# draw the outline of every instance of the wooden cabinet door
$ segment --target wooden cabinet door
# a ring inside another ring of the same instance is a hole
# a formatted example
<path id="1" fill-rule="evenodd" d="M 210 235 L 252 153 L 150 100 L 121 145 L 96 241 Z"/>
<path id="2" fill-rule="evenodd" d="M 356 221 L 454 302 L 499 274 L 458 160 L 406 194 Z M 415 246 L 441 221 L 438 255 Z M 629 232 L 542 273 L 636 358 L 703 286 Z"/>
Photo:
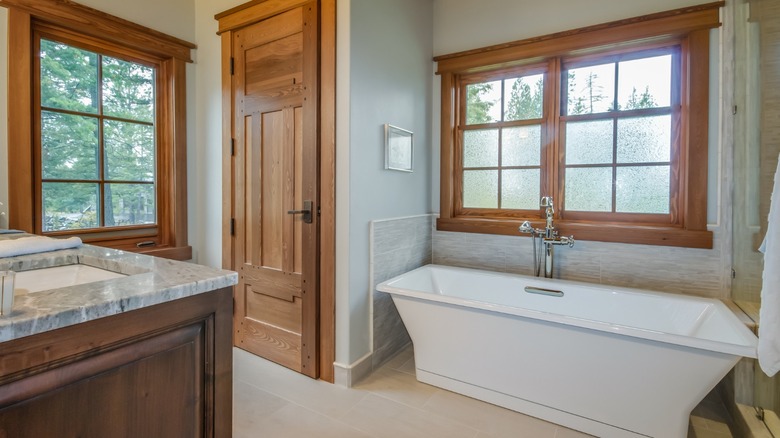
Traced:
<path id="1" fill-rule="evenodd" d="M 317 2 L 312 2 L 271 17 L 233 32 L 233 115 L 236 146 L 233 174 L 236 225 L 234 239 L 234 268 L 241 274 L 235 297 L 234 338 L 236 346 L 312 377 L 317 377 L 318 217 L 318 126 L 317 103 L 318 97 Z"/>
<path id="2" fill-rule="evenodd" d="M 164 437 L 223 438 L 231 436 L 232 388 L 232 348 L 230 344 L 232 288 L 226 288 L 38 334 L 0 343 L 0 438 L 55 438 L 70 437 L 99 438 Z"/>

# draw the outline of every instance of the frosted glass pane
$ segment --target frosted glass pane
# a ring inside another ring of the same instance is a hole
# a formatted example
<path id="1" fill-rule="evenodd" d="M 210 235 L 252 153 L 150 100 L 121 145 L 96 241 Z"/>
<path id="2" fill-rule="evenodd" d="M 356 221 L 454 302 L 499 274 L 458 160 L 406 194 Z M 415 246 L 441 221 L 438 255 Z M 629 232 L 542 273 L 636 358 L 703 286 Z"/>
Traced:
<path id="1" fill-rule="evenodd" d="M 667 55 L 653 57 L 620 62 L 618 66 L 619 71 L 618 96 L 619 109 L 626 110 L 645 108 L 665 107 L 670 106 L 671 96 L 671 75 L 672 55 Z"/>
<path id="2" fill-rule="evenodd" d="M 498 129 L 491 129 L 489 130 L 464 131 L 464 167 L 468 168 L 473 167 L 498 167 Z"/>
<path id="3" fill-rule="evenodd" d="M 617 159 L 618 163 L 664 162 L 670 161 L 671 134 L 671 116 L 667 115 L 622 119 L 618 119 L 618 134 Z"/>
<path id="4" fill-rule="evenodd" d="M 494 81 L 485 83 L 471 84 L 466 86 L 466 125 L 475 124 L 488 123 L 500 121 L 501 113 L 501 81 Z"/>
<path id="5" fill-rule="evenodd" d="M 614 104 L 615 64 L 612 63 L 572 69 L 567 70 L 567 96 L 568 100 L 567 111 L 568 115 L 599 113 L 610 111 Z"/>
<path id="6" fill-rule="evenodd" d="M 565 176 L 565 209 L 571 211 L 611 211 L 612 197 L 612 168 L 567 168 Z"/>
<path id="7" fill-rule="evenodd" d="M 502 166 L 536 166 L 540 165 L 541 137 L 541 125 L 526 126 L 502 129 Z"/>
<path id="8" fill-rule="evenodd" d="M 505 99 L 504 118 L 505 121 L 536 119 L 542 118 L 543 99 L 544 77 L 542 74 L 505 80 L 504 86 L 506 95 Z"/>
<path id="9" fill-rule="evenodd" d="M 498 171 L 494 170 L 486 170 L 468 171 L 464 171 L 463 182 L 463 204 L 465 208 L 498 208 Z"/>
<path id="10" fill-rule="evenodd" d="M 670 176 L 670 166 L 645 166 L 643 167 L 621 167 L 617 169 L 616 211 L 627 213 L 652 213 L 669 214 L 670 192 L 669 182 Z"/>
<path id="11" fill-rule="evenodd" d="M 571 122 L 566 124 L 566 164 L 601 164 L 612 163 L 613 155 L 613 124 L 612 120 L 601 120 L 599 121 Z"/>
<path id="12" fill-rule="evenodd" d="M 513 170 L 504 170 L 502 174 L 502 193 L 501 206 L 505 209 L 525 209 L 534 210 L 538 209 L 540 194 L 540 169 L 531 169 Z"/>

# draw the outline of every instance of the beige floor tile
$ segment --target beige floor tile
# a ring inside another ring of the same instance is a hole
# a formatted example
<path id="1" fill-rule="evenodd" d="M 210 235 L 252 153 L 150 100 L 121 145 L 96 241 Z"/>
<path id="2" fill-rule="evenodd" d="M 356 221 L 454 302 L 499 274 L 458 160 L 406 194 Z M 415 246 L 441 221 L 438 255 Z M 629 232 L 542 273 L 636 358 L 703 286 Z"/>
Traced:
<path id="1" fill-rule="evenodd" d="M 258 420 L 255 430 L 240 430 L 239 433 L 234 433 L 234 437 L 239 438 L 269 437 L 276 438 L 297 438 L 306 437 L 329 438 L 370 438 L 370 435 L 331 418 L 295 404 L 288 404 L 279 410 Z"/>
<path id="2" fill-rule="evenodd" d="M 730 434 L 731 432 L 727 423 L 722 422 L 710 420 L 706 420 L 707 428 L 708 429 L 719 433 Z"/>
<path id="3" fill-rule="evenodd" d="M 473 438 L 477 435 L 477 430 L 454 423 L 446 418 L 411 407 L 374 394 L 370 394 L 342 418 L 343 422 L 377 437 L 384 438 Z"/>
<path id="4" fill-rule="evenodd" d="M 595 438 L 594 436 L 581 432 L 570 429 L 560 426 L 556 430 L 555 438 Z"/>
<path id="5" fill-rule="evenodd" d="M 286 400 L 266 392 L 247 383 L 239 380 L 234 380 L 233 407 L 233 431 L 236 436 L 258 430 L 259 425 L 258 422 L 267 417 L 273 414 L 289 404 Z"/>
<path id="6" fill-rule="evenodd" d="M 266 437 L 280 438 L 291 437 L 339 437 L 438 438 L 496 438 L 500 437 L 523 438 L 584 438 L 588 435 L 418 382 L 414 375 L 413 349 L 408 348 L 392 359 L 363 382 L 351 389 L 314 380 L 238 349 L 234 349 L 234 436 L 239 438 Z M 726 423 L 728 414 L 718 398 L 711 395 L 694 410 L 689 429 L 689 438 L 732 438 Z"/>
<path id="7" fill-rule="evenodd" d="M 698 416 L 692 415 L 690 418 L 690 424 L 694 427 L 700 428 L 704 428 L 704 429 L 708 428 L 707 423 L 707 419 Z"/>
<path id="8" fill-rule="evenodd" d="M 384 368 L 397 369 L 403 365 L 407 361 L 411 358 L 413 358 L 414 351 L 411 345 L 405 348 L 384 364 L 379 368 Z"/>
<path id="9" fill-rule="evenodd" d="M 732 435 L 729 433 L 722 433 L 714 431 L 708 429 L 704 429 L 695 427 L 693 429 L 694 433 L 691 437 L 690 433 L 688 438 L 732 438 Z"/>
<path id="10" fill-rule="evenodd" d="M 353 388 L 362 391 L 367 391 L 387 398 L 412 407 L 422 407 L 430 398 L 435 393 L 442 390 L 435 387 L 419 382 L 414 375 L 382 367 L 373 373 L 368 377 Z"/>
<path id="11" fill-rule="evenodd" d="M 395 369 L 399 371 L 405 373 L 414 375 L 416 371 L 414 357 L 412 356 L 405 362 L 399 367 Z"/>
<path id="12" fill-rule="evenodd" d="M 234 375 L 243 380 L 251 383 L 259 388 L 327 416 L 338 418 L 358 403 L 367 394 L 336 385 L 310 378 L 239 349 L 234 349 Z"/>
<path id="13" fill-rule="evenodd" d="M 727 422 L 729 415 L 721 402 L 716 402 L 711 398 L 707 398 L 694 408 L 692 412 L 692 416 L 704 418 L 710 420 L 721 422 Z"/>
<path id="14" fill-rule="evenodd" d="M 444 390 L 435 392 L 421 409 L 449 419 L 454 422 L 469 426 L 487 434 L 492 437 L 522 438 L 553 437 L 557 426 L 550 423 L 484 402 Z"/>

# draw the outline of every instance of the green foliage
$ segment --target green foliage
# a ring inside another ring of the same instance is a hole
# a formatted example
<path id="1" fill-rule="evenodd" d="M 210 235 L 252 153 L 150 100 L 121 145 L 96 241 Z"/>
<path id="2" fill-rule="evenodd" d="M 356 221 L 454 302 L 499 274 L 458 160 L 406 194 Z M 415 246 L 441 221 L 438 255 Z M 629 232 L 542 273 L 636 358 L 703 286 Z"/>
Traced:
<path id="1" fill-rule="evenodd" d="M 466 124 L 474 124 L 489 123 L 493 121 L 488 113 L 495 103 L 482 98 L 493 90 L 493 84 L 489 83 L 481 83 L 479 84 L 472 84 L 467 86 L 466 107 Z"/>
<path id="2" fill-rule="evenodd" d="M 146 122 L 154 122 L 154 70 L 146 66 L 109 57 L 103 57 L 103 87 L 103 108 L 104 114 L 121 118 Z"/>
<path id="3" fill-rule="evenodd" d="M 155 189 L 154 68 L 97 54 L 60 43 L 41 40 L 40 64 L 41 96 L 41 166 L 43 187 L 44 231 L 155 223 Z M 121 118 L 125 121 L 98 118 L 101 112 L 106 116 Z M 98 84 L 98 65 L 102 71 L 103 84 Z M 100 150 L 99 132 L 103 135 L 103 156 Z M 99 224 L 101 206 L 106 223 Z M 73 111 L 80 114 L 61 113 L 57 110 Z M 103 200 L 100 195 L 102 185 Z"/>
<path id="4" fill-rule="evenodd" d="M 534 84 L 532 92 L 531 86 L 527 82 L 520 79 L 514 81 L 508 101 L 505 117 L 506 121 L 524 120 L 541 118 L 543 113 L 543 90 L 544 84 L 543 77 L 540 77 Z"/>
<path id="5" fill-rule="evenodd" d="M 42 173 L 43 179 L 92 180 L 98 177 L 99 152 L 98 147 L 98 118 L 67 114 L 43 110 L 41 114 Z"/>
<path id="6" fill-rule="evenodd" d="M 97 85 L 98 71 L 97 67 L 98 59 L 97 54 L 63 44 L 42 39 L 40 52 L 41 86 L 41 106 L 61 109 L 94 114 L 98 112 L 98 90 Z"/>
<path id="7" fill-rule="evenodd" d="M 632 92 L 626 105 L 626 110 L 637 109 L 649 108 L 653 108 L 657 106 L 657 104 L 650 93 L 648 85 L 646 86 L 644 91 L 641 96 L 638 97 L 636 87 L 633 87 Z"/>
<path id="8" fill-rule="evenodd" d="M 597 81 L 598 75 L 592 72 L 586 77 L 585 84 L 585 90 L 587 90 L 587 94 L 588 98 L 586 106 L 588 113 L 593 113 L 595 104 L 602 101 L 606 99 L 606 97 L 603 93 L 603 86 L 599 85 Z"/>
<path id="9" fill-rule="evenodd" d="M 576 97 L 576 80 L 575 73 L 569 69 L 567 79 L 568 93 L 567 93 L 569 101 L 568 112 L 569 115 L 577 115 L 586 113 L 585 99 L 582 97 Z"/>

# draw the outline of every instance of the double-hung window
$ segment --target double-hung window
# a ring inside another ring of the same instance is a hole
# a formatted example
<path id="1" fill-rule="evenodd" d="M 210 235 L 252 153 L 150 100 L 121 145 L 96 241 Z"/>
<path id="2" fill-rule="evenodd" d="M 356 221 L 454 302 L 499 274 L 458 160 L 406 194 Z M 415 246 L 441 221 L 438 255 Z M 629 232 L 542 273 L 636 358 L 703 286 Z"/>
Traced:
<path id="1" fill-rule="evenodd" d="M 545 188 L 542 182 L 543 168 L 542 145 L 550 137 L 546 130 L 545 91 L 546 66 L 518 69 L 511 69 L 486 78 L 480 75 L 465 78 L 460 90 L 465 110 L 458 140 L 462 154 L 462 212 L 477 214 L 488 211 L 534 210 Z"/>
<path id="2" fill-rule="evenodd" d="M 679 173 L 679 159 L 680 100 L 679 95 L 682 74 L 680 67 L 680 46 L 675 46 L 647 51 L 635 51 L 583 61 L 564 59 L 561 75 L 560 141 L 563 153 L 560 171 L 563 184 L 562 208 L 567 219 L 605 219 L 665 224 L 675 223 L 672 214 L 679 191 L 679 184 L 673 177 Z"/>
<path id="3" fill-rule="evenodd" d="M 563 233 L 574 234 L 578 239 L 698 247 L 712 247 L 712 235 L 706 228 L 706 213 L 709 29 L 718 25 L 717 4 L 679 10 L 436 58 L 442 80 L 442 115 L 441 210 L 437 228 L 444 230 L 516 235 L 521 220 L 541 221 L 540 197 L 553 196 L 556 209 L 556 225 Z"/>

